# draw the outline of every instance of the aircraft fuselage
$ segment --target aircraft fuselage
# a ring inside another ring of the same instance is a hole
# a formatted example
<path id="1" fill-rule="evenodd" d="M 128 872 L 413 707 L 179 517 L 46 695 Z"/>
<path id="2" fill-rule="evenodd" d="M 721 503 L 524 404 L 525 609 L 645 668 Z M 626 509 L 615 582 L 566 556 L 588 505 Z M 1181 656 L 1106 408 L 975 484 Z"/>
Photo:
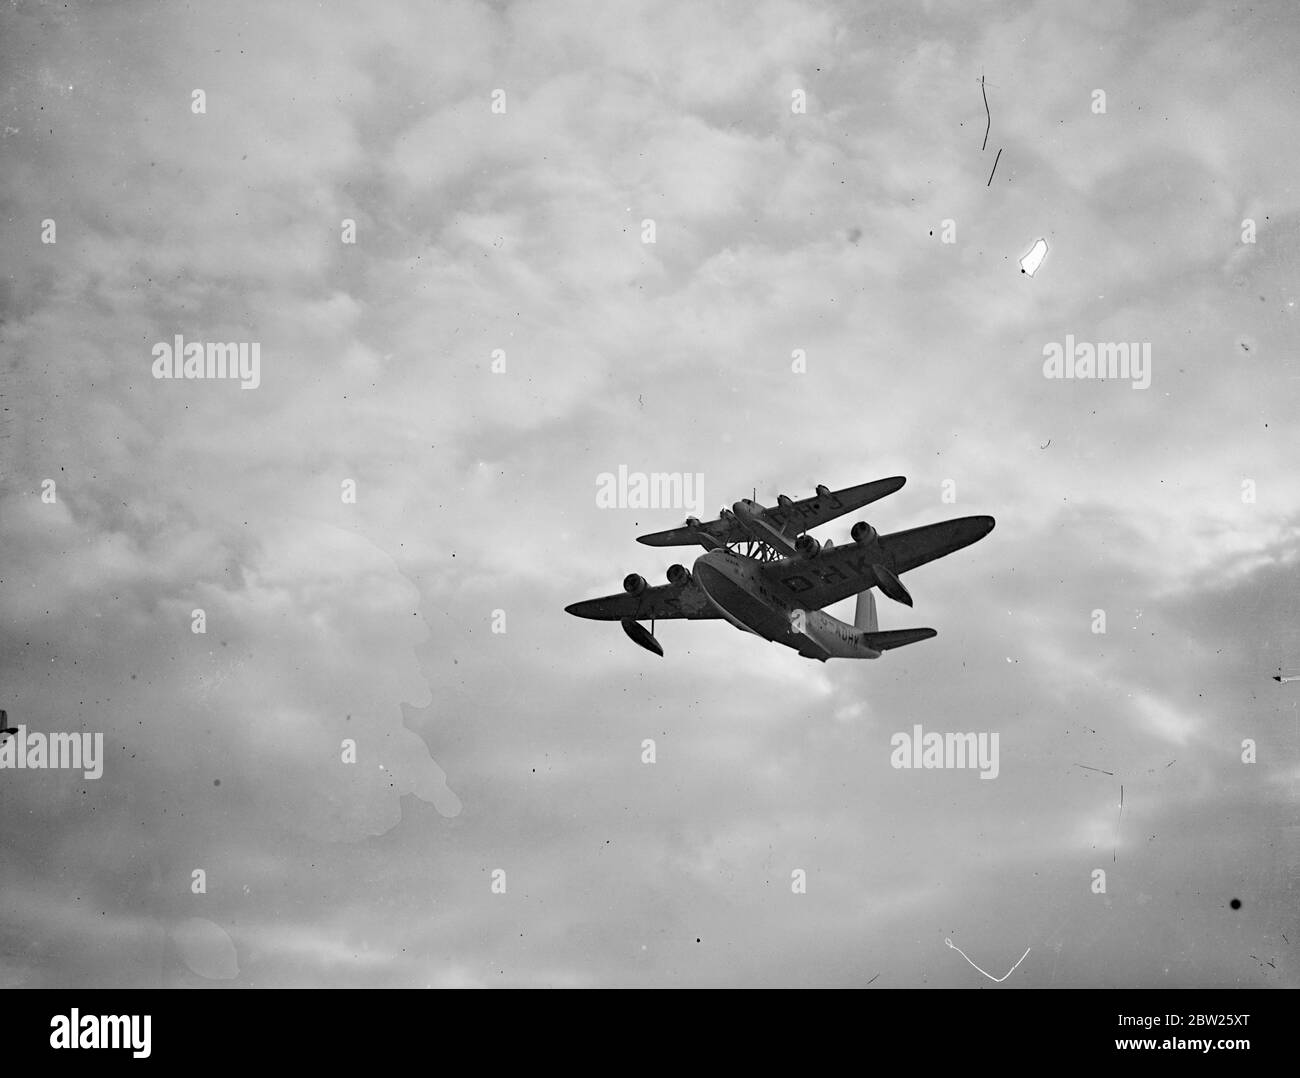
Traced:
<path id="1" fill-rule="evenodd" d="M 726 620 L 737 627 L 793 649 L 805 656 L 824 660 L 831 657 L 878 658 L 881 653 L 867 645 L 866 632 L 819 610 L 804 610 L 798 605 L 797 594 L 775 576 L 771 577 L 764 570 L 773 571 L 773 567 L 728 551 L 713 551 L 700 556 L 695 562 L 692 575 L 706 597 Z"/>
<path id="2" fill-rule="evenodd" d="M 750 500 L 741 500 L 733 504 L 734 516 L 755 540 L 769 545 L 787 555 L 793 555 L 796 551 L 795 547 L 770 517 L 769 513 L 765 508 Z"/>

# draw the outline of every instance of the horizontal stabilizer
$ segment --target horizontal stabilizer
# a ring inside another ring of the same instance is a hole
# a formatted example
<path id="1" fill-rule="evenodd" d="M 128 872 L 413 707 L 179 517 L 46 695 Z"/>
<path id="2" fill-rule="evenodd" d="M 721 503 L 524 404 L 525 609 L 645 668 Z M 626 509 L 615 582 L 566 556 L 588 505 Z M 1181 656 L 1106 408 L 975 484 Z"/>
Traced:
<path id="1" fill-rule="evenodd" d="M 871 632 L 865 634 L 864 639 L 868 647 L 878 651 L 890 650 L 937 636 L 937 630 L 930 628 L 915 628 L 898 630 Z"/>

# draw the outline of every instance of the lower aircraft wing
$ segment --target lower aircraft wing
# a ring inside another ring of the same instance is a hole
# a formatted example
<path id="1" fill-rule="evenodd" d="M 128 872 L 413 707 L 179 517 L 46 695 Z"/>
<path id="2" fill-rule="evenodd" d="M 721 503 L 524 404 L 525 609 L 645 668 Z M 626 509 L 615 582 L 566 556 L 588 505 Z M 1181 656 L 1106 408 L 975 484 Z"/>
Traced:
<path id="1" fill-rule="evenodd" d="M 878 583 L 873 565 L 881 565 L 896 576 L 976 542 L 992 530 L 995 522 L 991 516 L 973 516 L 928 525 L 878 537 L 874 542 L 835 547 L 816 556 L 787 558 L 764 564 L 762 572 L 768 579 L 783 587 L 806 609 L 821 609 L 854 595 Z"/>
<path id="2" fill-rule="evenodd" d="M 629 620 L 641 621 L 675 619 L 712 619 L 720 616 L 701 590 L 692 580 L 682 584 L 667 584 L 655 587 L 646 587 L 638 596 L 625 592 L 578 602 L 565 607 L 566 612 L 581 617 L 599 620 Z"/>
<path id="3" fill-rule="evenodd" d="M 979 540 L 993 530 L 995 522 L 992 516 L 974 516 L 927 525 L 883 536 L 879 541 L 889 560 L 889 566 L 896 573 L 902 573 L 952 553 Z"/>

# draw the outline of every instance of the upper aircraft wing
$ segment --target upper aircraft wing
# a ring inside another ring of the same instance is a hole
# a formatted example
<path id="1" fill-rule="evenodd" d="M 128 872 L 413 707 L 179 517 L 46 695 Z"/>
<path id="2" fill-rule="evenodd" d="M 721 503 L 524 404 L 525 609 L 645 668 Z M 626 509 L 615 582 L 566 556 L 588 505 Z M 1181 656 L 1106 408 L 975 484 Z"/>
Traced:
<path id="1" fill-rule="evenodd" d="M 709 550 L 721 548 L 728 543 L 742 540 L 748 535 L 738 522 L 715 519 L 694 527 L 687 525 L 638 537 L 637 541 L 646 545 L 660 547 L 699 545 Z"/>
<path id="2" fill-rule="evenodd" d="M 565 608 L 568 613 L 581 617 L 599 620 L 622 620 L 707 619 L 721 617 L 693 580 L 682 584 L 667 584 L 655 587 L 648 587 L 638 596 L 626 592 L 578 602 Z"/>
<path id="3" fill-rule="evenodd" d="M 880 480 L 792 502 L 788 508 L 779 505 L 762 508 L 764 519 L 785 536 L 790 539 L 894 492 L 905 484 L 905 478 L 900 476 Z M 698 544 L 710 549 L 751 538 L 750 534 L 738 520 L 715 519 L 695 527 L 684 526 L 639 537 L 637 541 L 646 545 L 660 547 Z"/>
<path id="4" fill-rule="evenodd" d="M 973 516 L 933 524 L 881 536 L 872 544 L 835 547 L 812 558 L 804 557 L 785 558 L 764 564 L 762 571 L 768 579 L 781 586 L 805 609 L 821 609 L 861 592 L 877 583 L 872 564 L 882 564 L 896 575 L 903 573 L 976 542 L 992 530 L 995 522 L 991 516 Z"/>
<path id="5" fill-rule="evenodd" d="M 765 516 L 788 537 L 792 538 L 895 492 L 906 483 L 905 477 L 895 476 L 831 492 L 825 497 L 818 495 L 795 502 L 788 508 L 777 506 L 763 509 Z"/>

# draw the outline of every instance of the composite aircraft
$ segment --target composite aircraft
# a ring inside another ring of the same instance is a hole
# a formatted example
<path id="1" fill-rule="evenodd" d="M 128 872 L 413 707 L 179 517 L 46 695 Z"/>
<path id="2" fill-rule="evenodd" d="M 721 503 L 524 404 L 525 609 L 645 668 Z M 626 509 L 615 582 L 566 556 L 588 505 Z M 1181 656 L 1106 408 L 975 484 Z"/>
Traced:
<path id="1" fill-rule="evenodd" d="M 617 620 L 633 642 L 662 657 L 663 650 L 653 631 L 657 619 L 723 619 L 734 626 L 823 662 L 831 658 L 879 658 L 885 651 L 937 636 L 933 628 L 880 630 L 873 590 L 909 607 L 914 603 L 901 575 L 980 540 L 995 527 L 992 516 L 965 517 L 883 535 L 864 520 L 853 525 L 850 544 L 839 546 L 813 538 L 808 531 L 897 491 L 906 483 L 904 477 L 893 477 L 835 491 L 818 484 L 815 496 L 798 501 L 781 494 L 775 506 L 767 507 L 745 498 L 708 523 L 691 516 L 683 526 L 639 537 L 637 542 L 656 547 L 699 545 L 705 549 L 690 569 L 676 563 L 667 570 L 668 584 L 651 587 L 640 574 L 630 573 L 623 582 L 623 593 L 577 602 L 565 608 L 572 615 L 598 620 Z M 824 612 L 823 608 L 857 595 L 854 623 L 850 625 Z"/>

